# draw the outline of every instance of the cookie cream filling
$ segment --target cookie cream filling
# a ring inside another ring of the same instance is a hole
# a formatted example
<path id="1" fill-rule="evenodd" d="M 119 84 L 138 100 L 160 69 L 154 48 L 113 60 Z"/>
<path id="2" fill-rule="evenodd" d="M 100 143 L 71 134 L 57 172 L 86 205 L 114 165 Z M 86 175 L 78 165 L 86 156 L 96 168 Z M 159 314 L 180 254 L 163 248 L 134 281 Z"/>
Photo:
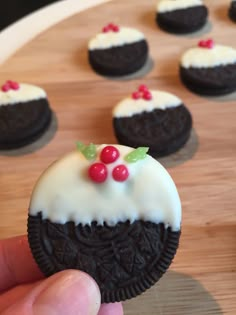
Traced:
<path id="1" fill-rule="evenodd" d="M 10 90 L 6 92 L 0 91 L 0 106 L 7 105 L 8 105 L 25 102 L 29 101 L 36 100 L 47 97 L 46 92 L 41 88 L 33 85 L 21 83 L 19 88 L 18 90 L 14 90 L 10 89 Z"/>
<path id="2" fill-rule="evenodd" d="M 123 100 L 119 103 L 117 105 L 114 109 L 113 112 L 113 116 L 117 118 L 126 117 L 130 117 L 136 114 L 140 114 L 143 112 L 150 112 L 156 109 L 159 109 L 164 110 L 168 108 L 180 106 L 183 103 L 179 98 L 172 94 L 162 91 L 157 91 L 151 90 L 153 91 L 150 91 L 152 95 L 152 99 L 150 100 L 141 99 L 135 100 L 131 97 L 129 97 Z"/>
<path id="3" fill-rule="evenodd" d="M 184 53 L 181 59 L 181 66 L 185 68 L 195 67 L 196 68 L 204 68 L 232 64 L 236 63 L 236 50 L 231 47 L 220 45 L 216 45 L 211 49 L 210 49 L 199 47 L 195 47 L 188 50 Z"/>
<path id="4" fill-rule="evenodd" d="M 88 169 L 91 164 L 99 160 L 99 156 L 101 151 L 106 145 L 97 146 L 97 156 L 96 160 L 92 162 L 87 160 L 81 152 L 77 151 L 72 152 L 54 163 L 45 171 L 39 179 L 33 191 L 30 204 L 29 211 L 30 215 L 34 216 L 41 212 L 44 219 L 49 219 L 51 222 L 63 224 L 70 221 L 81 225 L 91 224 L 94 220 L 100 225 L 106 224 L 113 226 L 120 222 L 140 220 L 150 221 L 154 223 L 162 223 L 176 231 L 180 230 L 181 220 L 181 205 L 179 196 L 175 185 L 171 177 L 161 164 L 148 155 L 145 158 L 134 163 L 129 163 L 124 160 L 124 157 L 135 149 L 119 145 L 113 145 L 120 151 L 120 156 L 118 160 L 111 164 L 107 164 L 108 172 L 108 178 L 104 183 L 96 184 L 88 177 Z M 129 178 L 124 182 L 117 182 L 111 177 L 112 170 L 116 165 L 125 164 L 129 171 Z"/>
<path id="5" fill-rule="evenodd" d="M 126 27 L 120 27 L 120 30 L 117 32 L 110 32 L 104 33 L 102 32 L 98 34 L 93 38 L 89 41 L 89 50 L 102 49 L 107 49 L 109 48 L 122 46 L 126 44 L 131 44 L 142 40 L 146 38 L 145 37 L 143 33 L 135 29 Z"/>
<path id="6" fill-rule="evenodd" d="M 164 13 L 173 11 L 181 9 L 185 9 L 197 6 L 199 6 L 203 5 L 203 4 L 202 0 L 161 0 L 157 5 L 157 12 L 160 13 Z"/>

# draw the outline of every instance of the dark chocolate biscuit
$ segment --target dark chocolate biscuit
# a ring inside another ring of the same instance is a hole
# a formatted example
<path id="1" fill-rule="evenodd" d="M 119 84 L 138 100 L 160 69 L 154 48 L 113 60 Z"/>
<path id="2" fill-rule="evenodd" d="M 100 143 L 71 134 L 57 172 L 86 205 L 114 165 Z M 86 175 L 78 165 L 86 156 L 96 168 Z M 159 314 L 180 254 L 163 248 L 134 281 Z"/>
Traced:
<path id="1" fill-rule="evenodd" d="M 141 69 L 148 59 L 148 44 L 142 33 L 135 29 L 124 27 L 120 27 L 113 24 L 109 24 L 104 27 L 102 33 L 97 34 L 94 38 L 90 40 L 88 53 L 90 65 L 97 73 L 108 76 L 121 76 L 133 73 Z"/>
<path id="2" fill-rule="evenodd" d="M 180 232 L 174 232 L 169 228 L 165 228 L 164 224 L 156 224 L 139 220 L 131 224 L 129 221 L 123 223 L 119 223 L 113 227 L 105 225 L 100 227 L 95 221 L 90 225 L 82 226 L 81 224 L 76 226 L 73 222 L 69 222 L 63 225 L 52 223 L 48 220 L 43 220 L 40 213 L 36 216 L 29 216 L 28 223 L 28 229 L 29 243 L 33 254 L 40 268 L 45 275 L 48 276 L 65 269 L 79 269 L 91 275 L 96 281 L 100 288 L 101 292 L 102 302 L 107 303 L 129 299 L 134 297 L 140 294 L 157 282 L 169 267 L 178 247 Z"/>
<path id="3" fill-rule="evenodd" d="M 195 32 L 201 28 L 206 24 L 208 15 L 208 10 L 206 6 L 202 5 L 201 6 L 197 6 L 166 12 L 156 14 L 156 21 L 159 26 L 164 30 L 171 33 L 180 34 Z"/>
<path id="4" fill-rule="evenodd" d="M 148 46 L 146 40 L 143 40 L 138 42 L 117 47 L 113 47 L 108 49 L 98 49 L 89 51 L 89 61 L 94 70 L 98 73 L 103 75 L 112 76 L 120 76 L 130 74 L 135 72 L 139 70 L 144 65 L 147 60 L 148 56 Z"/>
<path id="5" fill-rule="evenodd" d="M 202 95 L 217 96 L 227 94 L 236 91 L 236 64 L 228 64 L 230 65 L 218 66 L 210 68 L 192 68 L 194 67 L 188 68 L 180 67 L 180 76 L 183 83 L 192 91 L 198 94 Z"/>
<path id="6" fill-rule="evenodd" d="M 229 9 L 229 17 L 230 17 L 232 21 L 236 22 L 236 1 L 232 1 Z"/>
<path id="7" fill-rule="evenodd" d="M 4 150 L 7 149 L 15 149 L 26 145 L 33 142 L 41 136 L 46 130 L 51 122 L 51 117 L 52 115 L 47 99 L 43 99 L 29 101 L 22 103 L 16 103 L 13 105 L 8 105 L 0 106 L 0 149 Z"/>

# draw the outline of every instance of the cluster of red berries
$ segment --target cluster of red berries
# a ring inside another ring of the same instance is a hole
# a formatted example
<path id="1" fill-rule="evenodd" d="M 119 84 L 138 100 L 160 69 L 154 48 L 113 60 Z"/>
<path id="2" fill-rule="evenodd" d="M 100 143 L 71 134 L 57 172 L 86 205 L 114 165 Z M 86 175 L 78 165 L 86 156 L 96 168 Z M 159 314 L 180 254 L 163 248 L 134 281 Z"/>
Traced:
<path id="1" fill-rule="evenodd" d="M 88 174 L 91 180 L 97 183 L 102 183 L 106 181 L 108 174 L 108 172 L 106 164 L 110 164 L 113 163 L 119 158 L 120 154 L 118 150 L 118 149 L 113 146 L 107 146 L 105 147 L 104 147 L 100 154 L 100 158 L 101 162 L 98 162 L 94 163 L 89 167 Z M 129 173 L 129 172 L 127 168 L 124 164 L 120 164 L 120 165 L 115 166 L 113 170 L 112 171 L 112 176 L 114 180 L 119 182 L 123 182 L 128 179 Z"/>
<path id="2" fill-rule="evenodd" d="M 204 48 L 211 49 L 213 48 L 215 44 L 213 40 L 211 39 L 207 39 L 209 40 L 200 40 L 198 44 L 198 46 Z"/>
<path id="3" fill-rule="evenodd" d="M 112 23 L 109 23 L 107 26 L 103 27 L 102 31 L 104 32 L 102 33 L 106 33 L 110 31 L 115 32 L 119 32 L 120 30 L 119 26 Z"/>
<path id="4" fill-rule="evenodd" d="M 139 90 L 132 93 L 132 98 L 135 100 L 137 100 L 141 98 L 148 101 L 152 99 L 152 95 L 150 91 L 147 87 L 146 85 L 140 85 L 138 89 Z"/>
<path id="5" fill-rule="evenodd" d="M 10 90 L 18 90 L 20 87 L 19 83 L 9 80 L 1 87 L 1 90 L 4 92 L 8 92 Z"/>

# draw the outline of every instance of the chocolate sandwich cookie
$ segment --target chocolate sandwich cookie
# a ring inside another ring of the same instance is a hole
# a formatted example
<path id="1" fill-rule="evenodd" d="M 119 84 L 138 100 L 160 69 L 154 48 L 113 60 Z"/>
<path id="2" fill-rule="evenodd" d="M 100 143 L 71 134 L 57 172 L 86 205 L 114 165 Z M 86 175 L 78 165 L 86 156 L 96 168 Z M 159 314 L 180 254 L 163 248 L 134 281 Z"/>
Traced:
<path id="1" fill-rule="evenodd" d="M 229 17 L 230 17 L 232 21 L 236 22 L 236 1 L 234 0 L 233 0 L 230 5 L 229 12 Z"/>
<path id="2" fill-rule="evenodd" d="M 158 3 L 157 7 L 156 20 L 157 24 L 164 30 L 171 33 L 181 34 L 194 32 L 202 28 L 206 24 L 208 16 L 208 8 L 204 5 L 202 0 L 163 0 Z"/>
<path id="3" fill-rule="evenodd" d="M 197 47 L 189 49 L 182 57 L 180 65 L 180 76 L 186 87 L 197 94 L 215 96 L 227 94 L 236 90 L 236 50 L 230 47 L 221 45 L 216 45 L 212 39 L 207 40 L 201 40 Z"/>
<path id="4" fill-rule="evenodd" d="M 113 24 L 109 24 L 103 28 L 102 32 L 98 34 L 90 40 L 88 53 L 89 55 L 89 61 L 93 69 L 100 74 L 110 76 L 121 76 L 133 73 L 139 70 L 146 63 L 148 56 L 148 45 L 143 33 L 135 29 L 126 27 L 120 27 Z"/>
<path id="5" fill-rule="evenodd" d="M 47 129 L 51 121 L 52 114 L 49 105 L 45 91 L 38 87 L 27 84 L 22 84 L 12 81 L 7 81 L 2 87 L 0 94 L 0 149 L 4 150 L 7 149 L 15 149 L 31 143 L 40 137 Z"/>
<path id="6" fill-rule="evenodd" d="M 145 146 L 149 146 L 149 154 L 155 157 L 159 157 L 168 155 L 180 149 L 188 140 L 192 127 L 192 121 L 191 114 L 179 98 L 169 93 L 161 91 L 149 91 L 145 85 L 141 85 L 138 90 L 129 97 L 121 101 L 113 110 L 113 125 L 115 134 L 120 144 L 126 145 L 134 147 Z"/>
<path id="7" fill-rule="evenodd" d="M 101 291 L 102 302 L 108 303 L 132 298 L 140 294 L 157 282 L 169 267 L 175 255 L 178 245 L 181 232 L 181 205 L 178 193 L 174 183 L 167 171 L 154 159 L 146 153 L 148 148 L 133 149 L 128 147 L 117 145 L 103 145 L 95 146 L 91 144 L 87 146 L 79 143 L 78 150 L 71 153 L 54 163 L 41 175 L 33 191 L 29 208 L 28 227 L 28 239 L 34 257 L 38 265 L 44 274 L 48 276 L 65 269 L 78 269 L 90 274 L 96 281 Z"/>

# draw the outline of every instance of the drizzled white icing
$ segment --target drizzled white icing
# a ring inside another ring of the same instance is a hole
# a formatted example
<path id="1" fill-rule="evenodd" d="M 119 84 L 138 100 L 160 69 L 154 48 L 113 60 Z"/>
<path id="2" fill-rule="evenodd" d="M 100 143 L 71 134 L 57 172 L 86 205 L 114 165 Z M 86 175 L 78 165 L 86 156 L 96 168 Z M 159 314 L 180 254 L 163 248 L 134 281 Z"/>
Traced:
<path id="1" fill-rule="evenodd" d="M 108 48 L 121 46 L 125 44 L 129 44 L 137 42 L 142 40 L 145 38 L 143 33 L 135 29 L 126 27 L 120 27 L 120 31 L 118 32 L 114 32 L 110 31 L 106 33 L 102 33 L 104 32 L 98 34 L 93 38 L 89 41 L 89 50 L 100 49 L 106 49 Z"/>
<path id="2" fill-rule="evenodd" d="M 123 158 L 134 149 L 119 145 L 115 145 L 119 150 L 121 155 L 119 159 L 114 163 L 107 165 L 109 173 L 108 179 L 103 184 L 97 184 L 93 182 L 88 178 L 87 171 L 92 162 L 89 162 L 78 150 L 67 155 L 50 166 L 41 176 L 36 185 L 32 194 L 29 213 L 36 216 L 41 211 L 44 219 L 49 219 L 51 222 L 63 224 L 72 220 L 75 224 L 91 224 L 92 221 L 97 221 L 101 226 L 105 222 L 111 226 L 129 219 L 131 223 L 139 219 L 158 223 L 162 222 L 176 231 L 180 229 L 181 221 L 181 205 L 178 193 L 174 183 L 167 171 L 154 159 L 148 154 L 146 158 L 135 163 L 126 163 Z M 128 180 L 124 182 L 117 182 L 112 179 L 111 174 L 112 169 L 117 165 L 122 163 L 127 166 L 130 174 Z M 99 154 L 105 145 L 101 145 L 97 149 Z"/>
<path id="3" fill-rule="evenodd" d="M 138 114 L 147 111 L 145 112 L 150 112 L 156 109 L 160 109 L 164 110 L 171 107 L 176 107 L 182 104 L 182 102 L 179 98 L 172 94 L 162 91 L 150 91 L 152 95 L 152 100 L 147 101 L 141 98 L 142 99 L 135 100 L 131 97 L 129 97 L 123 100 L 114 108 L 113 112 L 113 116 L 118 118 L 121 117 L 130 117 L 136 114 Z"/>
<path id="4" fill-rule="evenodd" d="M 181 59 L 181 65 L 185 68 L 193 67 L 197 68 L 212 67 L 236 63 L 236 50 L 231 47 L 220 45 L 215 45 L 214 48 L 210 49 L 198 47 L 195 47 L 190 49 L 184 53 Z"/>
<path id="5" fill-rule="evenodd" d="M 163 13 L 181 9 L 184 9 L 196 6 L 200 6 L 204 4 L 203 3 L 202 0 L 163 0 L 157 3 L 157 12 L 159 13 Z"/>
<path id="6" fill-rule="evenodd" d="M 19 90 L 14 90 L 10 89 L 10 90 L 6 92 L 0 91 L 0 106 L 13 104 L 25 102 L 33 100 L 36 100 L 47 97 L 46 93 L 43 89 L 36 86 L 22 83 L 21 82 Z"/>

